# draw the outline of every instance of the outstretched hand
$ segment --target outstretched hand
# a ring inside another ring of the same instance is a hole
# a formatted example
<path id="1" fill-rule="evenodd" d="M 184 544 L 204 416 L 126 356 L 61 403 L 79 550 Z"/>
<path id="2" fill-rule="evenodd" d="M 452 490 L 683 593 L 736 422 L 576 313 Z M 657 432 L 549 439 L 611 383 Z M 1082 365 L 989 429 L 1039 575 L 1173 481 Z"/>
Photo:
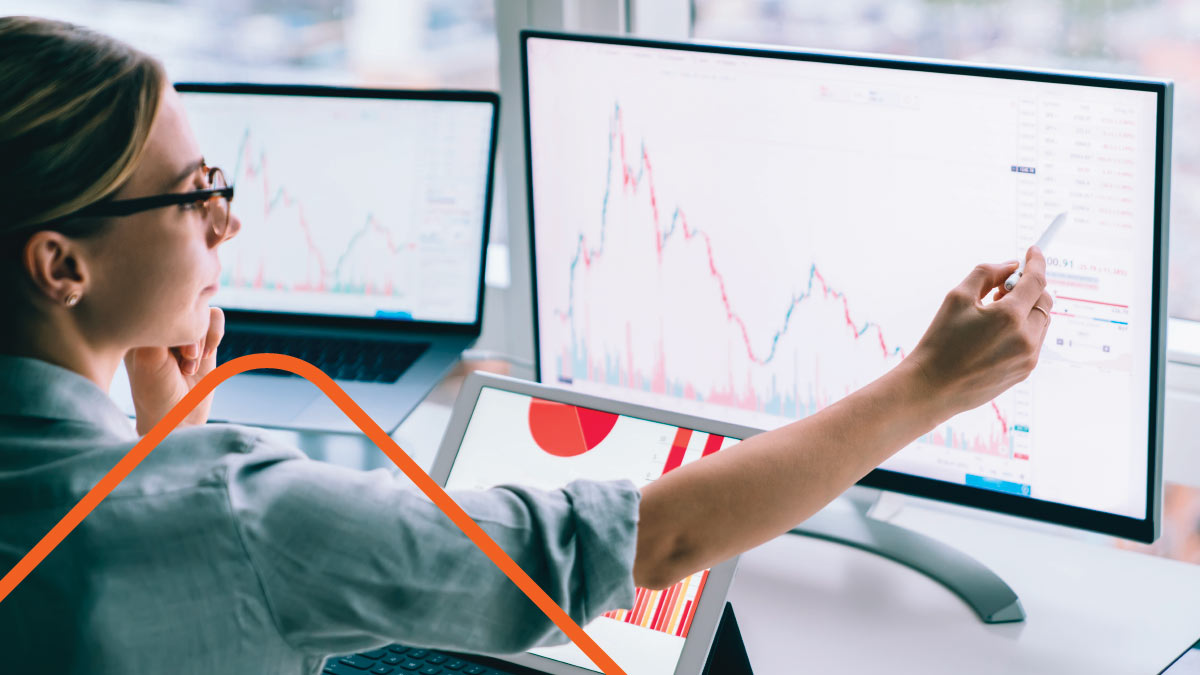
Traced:
<path id="1" fill-rule="evenodd" d="M 171 347 L 143 347 L 130 350 L 124 358 L 129 378 L 136 415 L 137 433 L 144 434 L 156 424 L 206 375 L 216 366 L 216 351 L 224 332 L 224 315 L 220 309 L 213 307 L 210 311 L 209 325 L 205 335 L 197 342 Z M 207 421 L 212 399 L 211 394 L 184 419 L 183 424 L 203 424 Z"/>
<path id="2" fill-rule="evenodd" d="M 1049 323 L 1053 299 L 1046 289 L 1045 258 L 1035 246 L 1027 251 L 1024 273 L 1012 291 L 1004 293 L 1003 282 L 1018 266 L 1017 262 L 978 265 L 963 282 L 949 292 L 927 331 L 907 359 L 917 365 L 929 387 L 929 394 L 955 413 L 983 405 L 1030 374 L 1037 363 Z M 994 302 L 984 305 L 982 300 L 997 289 Z"/>

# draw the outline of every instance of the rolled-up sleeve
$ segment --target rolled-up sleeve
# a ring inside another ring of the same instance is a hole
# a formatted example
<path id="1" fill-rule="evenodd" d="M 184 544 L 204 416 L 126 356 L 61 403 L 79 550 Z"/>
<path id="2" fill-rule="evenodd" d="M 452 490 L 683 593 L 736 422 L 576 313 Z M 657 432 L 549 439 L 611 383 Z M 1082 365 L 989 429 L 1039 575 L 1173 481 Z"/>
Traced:
<path id="1" fill-rule="evenodd" d="M 444 514 L 406 479 L 381 470 L 363 472 L 310 460 L 294 449 L 280 447 L 263 437 L 252 437 L 243 452 L 230 455 L 225 468 L 231 512 L 270 611 L 283 638 L 299 650 L 327 653 L 353 651 L 391 642 L 486 653 L 514 653 L 533 646 L 567 641 L 565 635 Z M 597 482 L 577 480 L 560 490 L 543 491 L 509 485 L 475 492 L 451 492 L 451 496 L 547 594 L 581 625 L 611 609 L 631 607 L 635 595 L 632 574 L 640 493 L 630 481 Z"/>

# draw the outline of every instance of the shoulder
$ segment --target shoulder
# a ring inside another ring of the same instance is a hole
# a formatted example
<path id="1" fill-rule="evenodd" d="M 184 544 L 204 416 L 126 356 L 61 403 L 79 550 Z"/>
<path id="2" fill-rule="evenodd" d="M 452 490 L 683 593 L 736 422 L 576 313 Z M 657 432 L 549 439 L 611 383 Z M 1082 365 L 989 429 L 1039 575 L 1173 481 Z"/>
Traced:
<path id="1" fill-rule="evenodd" d="M 164 445 L 174 446 L 173 449 L 186 449 L 194 460 L 215 460 L 228 459 L 230 455 L 237 457 L 252 455 L 284 459 L 305 457 L 302 451 L 286 442 L 274 431 L 234 424 L 212 423 L 175 430 L 163 441 Z"/>
<path id="2" fill-rule="evenodd" d="M 305 458 L 304 453 L 272 432 L 240 425 L 212 423 L 176 429 L 146 456 L 132 476 L 150 478 L 163 489 L 180 488 L 189 485 L 224 484 L 230 474 L 249 464 L 261 465 Z M 129 487 L 137 491 L 137 483 L 144 482 L 135 480 Z"/>

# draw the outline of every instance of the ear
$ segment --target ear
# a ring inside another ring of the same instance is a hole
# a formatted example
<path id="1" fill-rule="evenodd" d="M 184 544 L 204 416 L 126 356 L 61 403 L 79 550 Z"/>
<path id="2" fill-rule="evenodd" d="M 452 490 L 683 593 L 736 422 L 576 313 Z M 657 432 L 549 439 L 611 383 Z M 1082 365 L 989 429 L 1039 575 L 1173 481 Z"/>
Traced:
<path id="1" fill-rule="evenodd" d="M 58 232 L 50 231 L 41 231 L 34 234 L 26 244 L 22 252 L 22 262 L 34 287 L 44 299 L 55 305 L 65 305 L 68 297 L 74 294 L 78 297 L 83 297 L 89 279 L 82 249 L 77 242 Z"/>

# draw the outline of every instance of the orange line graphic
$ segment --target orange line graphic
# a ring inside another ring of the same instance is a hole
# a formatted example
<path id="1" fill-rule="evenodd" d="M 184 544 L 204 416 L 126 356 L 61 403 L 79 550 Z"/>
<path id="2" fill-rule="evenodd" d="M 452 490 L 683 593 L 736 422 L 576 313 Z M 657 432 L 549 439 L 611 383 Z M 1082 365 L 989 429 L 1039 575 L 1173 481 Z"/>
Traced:
<path id="1" fill-rule="evenodd" d="M 4 600 L 125 477 L 206 397 L 220 384 L 230 377 L 248 370 L 267 368 L 285 370 L 308 379 L 336 404 L 405 474 L 522 591 L 607 675 L 625 675 L 624 671 L 525 572 L 458 506 L 456 502 L 397 445 L 332 379 L 317 367 L 303 360 L 282 354 L 262 353 L 236 358 L 216 368 L 206 376 L 157 424 L 0 580 L 0 603 Z"/>

